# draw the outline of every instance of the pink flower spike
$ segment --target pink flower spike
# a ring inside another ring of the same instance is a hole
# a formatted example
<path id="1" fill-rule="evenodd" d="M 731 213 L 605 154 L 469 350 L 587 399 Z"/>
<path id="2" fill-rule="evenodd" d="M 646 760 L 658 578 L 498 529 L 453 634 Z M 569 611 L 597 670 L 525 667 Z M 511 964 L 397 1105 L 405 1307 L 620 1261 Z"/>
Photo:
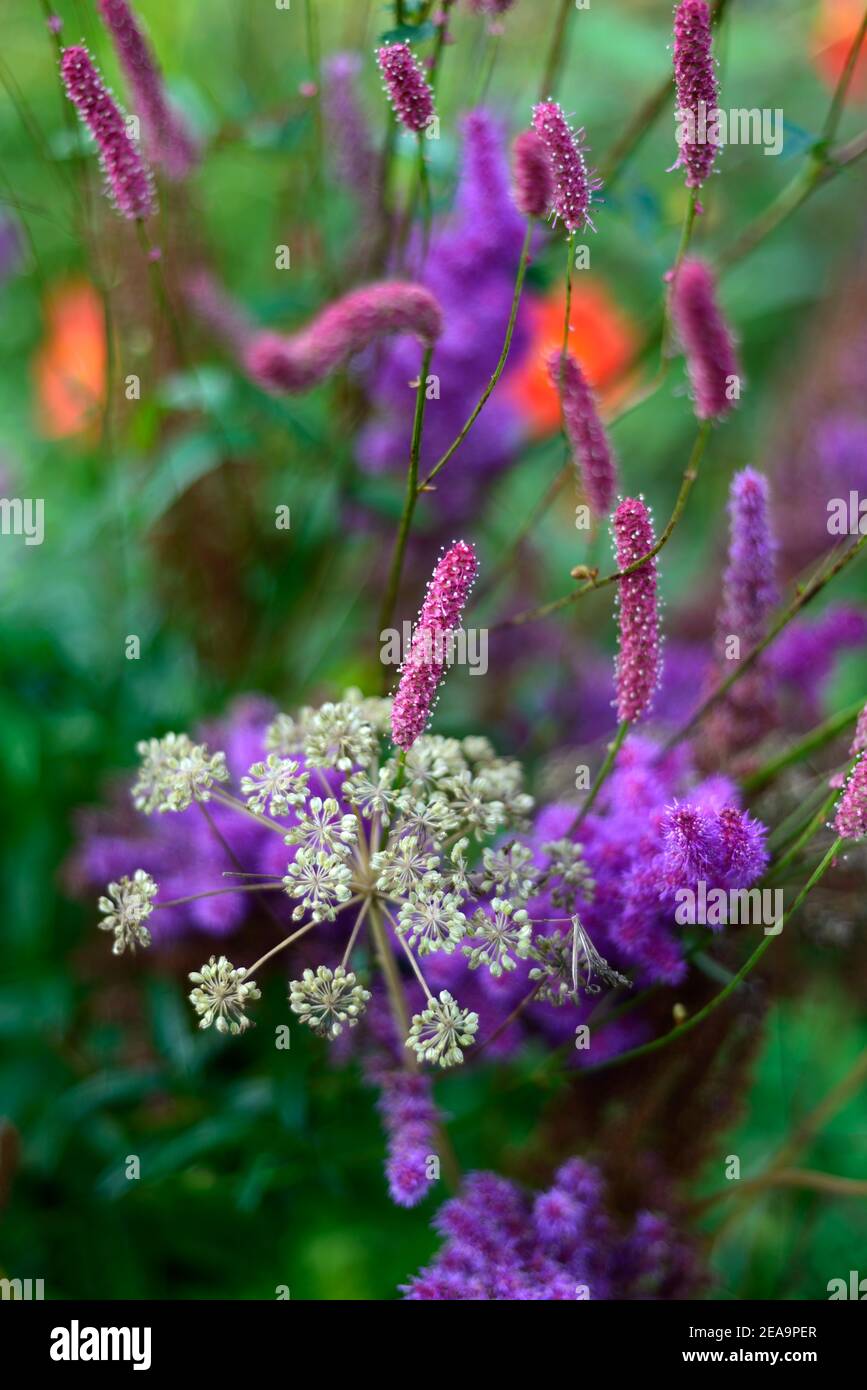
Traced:
<path id="1" fill-rule="evenodd" d="M 845 788 L 838 804 L 835 820 L 835 828 L 838 836 L 848 839 L 859 839 L 867 835 L 867 754 L 862 753 L 846 782 Z"/>
<path id="2" fill-rule="evenodd" d="M 855 735 L 850 750 L 850 756 L 854 756 L 857 753 L 867 751 L 867 705 L 865 705 L 858 718 Z"/>
<path id="3" fill-rule="evenodd" d="M 588 169 L 584 156 L 583 131 L 573 132 L 560 105 L 553 101 L 538 103 L 533 109 L 533 127 L 547 148 L 554 187 L 552 206 L 555 218 L 559 217 L 569 233 L 589 227 L 596 230 L 590 216 L 590 209 L 594 194 L 601 186 L 600 180 Z"/>
<path id="4" fill-rule="evenodd" d="M 408 130 L 418 133 L 424 131 L 435 114 L 433 95 L 423 70 L 409 45 L 405 43 L 392 43 L 378 49 L 376 57 L 383 76 L 385 89 L 397 118 Z"/>
<path id="5" fill-rule="evenodd" d="M 61 59 L 61 74 L 65 89 L 80 117 L 95 139 L 111 197 L 119 213 L 129 220 L 145 219 L 157 210 L 151 175 L 128 132 L 123 114 L 103 82 L 86 48 L 74 45 L 64 50 Z"/>
<path id="6" fill-rule="evenodd" d="M 686 355 L 687 366 L 692 386 L 695 414 L 701 420 L 721 418 L 730 413 L 740 397 L 741 372 L 731 332 L 718 306 L 714 276 L 708 266 L 696 259 L 685 259 L 677 271 L 671 288 L 671 311 L 674 324 Z"/>
<path id="7" fill-rule="evenodd" d="M 720 146 L 717 137 L 716 116 L 719 91 L 712 49 L 712 33 L 710 9 L 705 0 L 681 0 L 675 15 L 673 56 L 677 101 L 677 115 L 681 123 L 679 156 L 673 168 L 683 167 L 687 170 L 686 187 L 699 189 L 710 175 Z"/>
<path id="8" fill-rule="evenodd" d="M 512 146 L 513 164 L 513 194 L 515 205 L 521 213 L 528 217 L 546 217 L 550 211 L 554 190 L 552 171 L 546 148 L 542 140 L 534 130 L 526 130 L 517 136 Z"/>
<path id="9" fill-rule="evenodd" d="M 174 180 L 184 179 L 197 162 L 199 153 L 196 143 L 180 117 L 167 100 L 161 73 L 128 0 L 97 0 L 97 7 L 114 41 L 118 56 L 144 127 L 149 156 L 164 169 L 168 177 Z"/>
<path id="10" fill-rule="evenodd" d="M 394 281 L 375 284 L 353 291 L 326 307 L 305 329 L 288 337 L 269 332 L 256 334 L 247 345 L 244 356 L 246 369 L 253 380 L 267 389 L 293 394 L 311 389 L 356 354 L 381 337 L 398 333 L 413 333 L 427 348 L 433 344 L 442 331 L 442 314 L 438 302 L 425 287 L 411 283 Z"/>
<path id="11" fill-rule="evenodd" d="M 600 516 L 610 513 L 617 487 L 616 461 L 607 435 L 598 413 L 593 393 L 579 365 L 571 355 L 556 351 L 550 355 L 547 365 L 550 382 L 560 393 L 565 426 L 575 460 L 579 466 L 584 489 L 595 515 Z"/>
<path id="12" fill-rule="evenodd" d="M 393 701 L 391 720 L 393 743 L 405 751 L 409 750 L 427 726 L 436 692 L 448 664 L 448 635 L 460 627 L 461 616 L 478 570 L 478 562 L 473 547 L 462 541 L 456 541 L 440 559 L 429 584 L 413 635 L 410 650 L 401 668 L 401 679 Z"/>
<path id="13" fill-rule="evenodd" d="M 616 665 L 616 704 L 619 720 L 635 722 L 648 712 L 661 674 L 661 657 L 657 595 L 657 564 L 655 557 L 620 580 L 618 586 L 620 647 Z M 612 519 L 618 570 L 625 570 L 653 548 L 655 541 L 650 513 L 643 500 L 626 498 L 618 506 Z"/>

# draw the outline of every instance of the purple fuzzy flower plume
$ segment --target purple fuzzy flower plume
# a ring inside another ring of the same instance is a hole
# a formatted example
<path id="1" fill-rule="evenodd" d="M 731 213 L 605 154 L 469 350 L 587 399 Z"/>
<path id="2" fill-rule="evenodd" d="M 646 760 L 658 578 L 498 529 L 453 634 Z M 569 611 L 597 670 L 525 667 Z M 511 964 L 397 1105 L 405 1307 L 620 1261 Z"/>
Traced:
<path id="1" fill-rule="evenodd" d="M 594 513 L 598 516 L 606 515 L 611 509 L 617 488 L 617 472 L 615 458 L 607 435 L 598 413 L 594 396 L 578 364 L 571 355 L 555 352 L 549 357 L 547 365 L 549 378 L 553 386 L 560 392 L 564 421 L 575 460 L 579 464 L 583 486 Z"/>
<path id="2" fill-rule="evenodd" d="M 867 835 L 867 756 L 863 752 L 847 779 L 843 793 L 838 804 L 835 820 L 836 835 L 846 839 L 859 839 Z"/>
<path id="3" fill-rule="evenodd" d="M 695 413 L 700 420 L 722 418 L 731 411 L 739 398 L 741 375 L 732 335 L 719 309 L 715 281 L 710 268 L 698 259 L 686 259 L 681 264 L 673 280 L 671 302 L 672 317 L 685 353 L 692 388 Z"/>
<path id="4" fill-rule="evenodd" d="M 267 389 L 292 393 L 309 390 L 363 349 L 384 336 L 403 333 L 412 333 L 428 348 L 442 332 L 442 317 L 439 305 L 430 291 L 417 284 L 394 281 L 371 285 L 351 292 L 326 307 L 310 325 L 296 334 L 288 337 L 269 332 L 257 334 L 249 344 L 245 357 L 245 365 L 252 379 Z"/>
<path id="5" fill-rule="evenodd" d="M 390 1196 L 396 1205 L 408 1208 L 418 1205 L 430 1191 L 432 1179 L 429 1175 L 430 1159 L 436 1157 L 436 1131 L 438 1116 L 433 1100 L 430 1078 L 425 1075 L 403 1071 L 393 1071 L 380 1078 L 381 1092 L 378 1108 L 383 1118 L 388 1140 L 388 1155 L 386 1169 Z"/>
<path id="6" fill-rule="evenodd" d="M 151 215 L 156 208 L 151 175 L 129 134 L 121 111 L 104 84 L 87 50 L 80 45 L 64 49 L 61 60 L 61 75 L 68 96 L 96 142 L 111 197 L 119 213 L 129 220 L 141 220 Z"/>
<path id="7" fill-rule="evenodd" d="M 149 153 L 171 179 L 182 179 L 188 174 L 198 159 L 196 144 L 180 118 L 167 101 L 161 73 L 127 0 L 97 0 L 98 9 L 114 40 L 118 55 L 146 131 Z"/>
<path id="8" fill-rule="evenodd" d="M 769 488 L 765 476 L 748 467 L 733 478 L 729 503 L 730 541 L 728 564 L 724 577 L 723 602 L 717 625 L 718 662 L 725 667 L 731 659 L 741 659 L 765 636 L 768 620 L 779 599 L 775 576 L 776 545 L 769 519 Z M 729 753 L 750 747 L 769 732 L 776 721 L 776 684 L 771 666 L 759 661 L 736 683 L 717 709 L 713 724 L 717 743 Z M 737 651 L 728 650 L 733 638 L 737 638 Z"/>
<path id="9" fill-rule="evenodd" d="M 435 694 L 448 663 L 448 638 L 460 625 L 461 615 L 477 573 L 478 564 L 474 549 L 463 541 L 456 541 L 441 558 L 431 579 L 413 636 L 410 651 L 401 668 L 401 678 L 393 703 L 391 718 L 393 744 L 408 751 L 427 726 Z"/>
<path id="10" fill-rule="evenodd" d="M 513 187 L 515 204 L 521 213 L 529 217 L 546 217 L 550 209 L 554 190 L 551 166 L 545 145 L 535 130 L 528 130 L 518 134 L 512 148 Z"/>
<path id="11" fill-rule="evenodd" d="M 711 174 L 719 146 L 715 121 L 718 95 L 718 86 L 713 55 L 710 8 L 705 0 L 681 0 L 675 15 L 674 28 L 674 68 L 677 98 L 677 116 L 681 124 L 678 134 L 680 153 L 674 168 L 683 167 L 687 171 L 686 186 L 699 189 Z"/>
<path id="12" fill-rule="evenodd" d="M 392 43 L 378 49 L 376 56 L 384 81 L 384 87 L 399 122 L 408 130 L 419 133 L 425 130 L 435 114 L 433 94 L 421 66 L 407 43 Z"/>
<path id="13" fill-rule="evenodd" d="M 649 1211 L 639 1212 L 627 1230 L 618 1229 L 608 1209 L 606 1188 L 597 1170 L 577 1157 L 560 1166 L 549 1189 L 534 1196 L 508 1180 L 486 1171 L 469 1174 L 459 1196 L 445 1203 L 433 1223 L 445 1242 L 430 1265 L 401 1290 L 407 1299 L 418 1301 L 561 1301 L 687 1296 L 699 1276 L 694 1254 L 665 1217 Z"/>
<path id="14" fill-rule="evenodd" d="M 560 218 L 569 233 L 589 227 L 595 231 L 590 212 L 594 192 L 601 187 L 600 180 L 587 168 L 583 146 L 583 131 L 573 132 L 560 105 L 551 100 L 537 104 L 533 109 L 533 127 L 548 151 L 554 186 L 552 209 L 556 218 Z"/>
<path id="15" fill-rule="evenodd" d="M 661 674 L 661 661 L 657 590 L 656 558 L 652 558 L 619 581 L 618 596 L 620 647 L 616 665 L 616 703 L 619 721 L 635 722 L 648 712 Z M 618 506 L 612 519 L 618 569 L 624 571 L 652 549 L 655 542 L 650 512 L 643 500 L 626 498 Z"/>

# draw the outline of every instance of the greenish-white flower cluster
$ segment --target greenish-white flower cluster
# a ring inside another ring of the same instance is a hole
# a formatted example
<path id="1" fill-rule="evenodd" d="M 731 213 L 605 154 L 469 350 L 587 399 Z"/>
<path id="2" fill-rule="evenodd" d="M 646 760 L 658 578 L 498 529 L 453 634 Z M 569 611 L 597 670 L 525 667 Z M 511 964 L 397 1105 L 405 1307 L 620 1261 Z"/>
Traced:
<path id="1" fill-rule="evenodd" d="M 114 933 L 113 954 L 120 955 L 128 948 L 134 952 L 136 946 L 146 947 L 151 944 L 151 934 L 145 923 L 153 911 L 153 900 L 159 888 L 153 878 L 142 869 L 137 869 L 131 877 L 123 876 L 119 881 L 108 884 L 107 895 L 100 897 L 98 905 L 100 912 L 104 914 L 104 920 L 99 923 L 100 929 Z"/>

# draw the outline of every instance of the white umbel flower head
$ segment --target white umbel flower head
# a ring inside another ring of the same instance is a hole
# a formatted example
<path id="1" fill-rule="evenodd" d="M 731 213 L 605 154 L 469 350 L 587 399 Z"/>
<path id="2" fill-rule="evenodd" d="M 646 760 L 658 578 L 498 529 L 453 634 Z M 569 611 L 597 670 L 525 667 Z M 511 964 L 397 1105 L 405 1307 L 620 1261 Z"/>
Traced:
<path id="1" fill-rule="evenodd" d="M 99 898 L 99 911 L 106 915 L 99 925 L 100 929 L 113 932 L 115 937 L 112 949 L 114 954 L 121 955 L 128 948 L 133 952 L 138 945 L 146 949 L 151 943 L 151 933 L 144 924 L 153 911 L 152 900 L 159 888 L 154 879 L 142 869 L 137 869 L 132 877 L 126 876 L 108 885 L 107 895 Z"/>
<path id="2" fill-rule="evenodd" d="M 461 908 L 461 899 L 446 890 L 446 886 L 439 874 L 430 874 L 400 909 L 397 930 L 414 944 L 420 957 L 440 951 L 450 955 L 466 932 L 467 919 Z"/>
<path id="3" fill-rule="evenodd" d="M 270 753 L 266 761 L 253 764 L 246 775 L 241 779 L 241 792 L 246 797 L 248 807 L 258 815 L 267 810 L 273 816 L 287 815 L 291 808 L 302 804 L 305 798 L 309 772 L 300 770 L 300 764 L 295 759 L 279 757 L 276 753 Z"/>
<path id="4" fill-rule="evenodd" d="M 437 998 L 430 998 L 427 1006 L 420 1014 L 414 1015 L 406 1045 L 415 1051 L 421 1060 L 437 1064 L 443 1068 L 461 1064 L 463 1060 L 463 1049 L 474 1042 L 478 1026 L 478 1014 L 461 1009 L 449 992 L 443 989 Z"/>
<path id="5" fill-rule="evenodd" d="M 154 811 L 183 811 L 194 801 L 210 800 L 210 789 L 215 781 L 228 781 L 229 775 L 223 751 L 210 754 L 206 744 L 193 744 L 187 735 L 168 734 L 162 739 L 152 739 L 136 745 L 142 761 L 137 780 L 132 791 L 134 805 L 149 814 Z"/>
<path id="6" fill-rule="evenodd" d="M 532 945 L 532 926 L 527 911 L 522 908 L 516 909 L 510 901 L 494 897 L 491 903 L 491 915 L 481 910 L 474 915 L 470 930 L 478 945 L 464 945 L 463 950 L 468 959 L 469 968 L 474 971 L 484 964 L 495 979 L 516 968 L 516 957 L 526 960 Z"/>
<path id="7" fill-rule="evenodd" d="M 293 1012 L 316 1033 L 331 1040 L 340 1035 L 344 1027 L 355 1027 L 371 996 L 369 992 L 357 983 L 355 973 L 347 972 L 341 964 L 334 972 L 324 966 L 319 966 L 316 971 L 306 968 L 301 979 L 290 982 L 289 1004 Z"/>
<path id="8" fill-rule="evenodd" d="M 288 867 L 282 883 L 290 896 L 301 900 L 293 912 L 293 919 L 300 920 L 308 911 L 314 921 L 333 920 L 340 905 L 350 899 L 352 874 L 341 857 L 303 847 L 298 852 L 294 861 Z"/>
<path id="9" fill-rule="evenodd" d="M 262 997 L 254 981 L 246 979 L 246 968 L 236 968 L 222 955 L 217 959 L 212 955 L 199 971 L 190 973 L 189 978 L 196 986 L 189 998 L 200 1018 L 199 1027 L 204 1029 L 214 1025 L 219 1032 L 237 1035 L 245 1031 L 252 1024 L 245 1011 L 248 1004 Z"/>

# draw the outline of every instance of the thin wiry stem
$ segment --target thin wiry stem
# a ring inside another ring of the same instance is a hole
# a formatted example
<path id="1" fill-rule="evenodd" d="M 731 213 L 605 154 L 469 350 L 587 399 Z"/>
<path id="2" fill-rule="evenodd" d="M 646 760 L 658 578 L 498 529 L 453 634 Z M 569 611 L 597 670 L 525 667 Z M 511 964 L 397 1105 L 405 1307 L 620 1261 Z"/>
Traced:
<path id="1" fill-rule="evenodd" d="M 366 897 L 359 912 L 347 943 L 341 963 L 345 970 L 348 963 L 359 932 L 365 918 L 370 909 L 372 898 Z"/>
<path id="2" fill-rule="evenodd" d="M 791 918 L 796 913 L 811 890 L 818 883 L 839 853 L 843 842 L 839 837 L 830 848 L 782 919 L 779 932 L 774 935 L 767 935 L 725 987 L 694 1015 L 674 1027 L 667 1033 L 647 1043 L 613 1056 L 585 1070 L 589 1073 L 595 1073 L 656 1052 L 666 1047 L 699 1025 L 725 1001 L 751 972 Z"/>
<path id="3" fill-rule="evenodd" d="M 311 921 L 301 928 L 277 944 L 250 966 L 246 968 L 246 977 L 250 977 L 267 961 L 320 924 L 316 921 Z"/>
<path id="4" fill-rule="evenodd" d="M 419 459 L 421 447 L 426 400 L 427 381 L 433 348 L 425 350 L 417 386 L 415 410 L 405 497 L 403 511 L 395 544 L 389 577 L 380 614 L 379 631 L 383 632 L 390 627 L 398 595 L 406 548 L 419 492 L 418 483 Z"/>
<path id="5" fill-rule="evenodd" d="M 569 594 L 534 609 L 525 611 L 491 626 L 491 630 L 523 625 L 546 617 L 576 602 L 586 594 L 617 582 L 632 573 L 657 555 L 668 542 L 684 511 L 690 493 L 698 475 L 698 470 L 710 436 L 712 426 L 710 421 L 706 421 L 700 426 L 671 517 L 660 537 L 649 551 L 624 569 L 615 571 L 601 578 L 594 574 L 578 589 Z"/>
<path id="6" fill-rule="evenodd" d="M 630 720 L 623 720 L 620 724 L 614 738 L 608 747 L 607 754 L 588 796 L 573 821 L 567 832 L 567 839 L 575 835 L 596 801 L 600 792 L 612 769 L 617 756 L 630 729 Z"/>
<path id="7" fill-rule="evenodd" d="M 867 703 L 867 697 L 863 697 L 825 721 L 785 752 L 772 759 L 740 782 L 745 795 L 754 795 L 762 791 L 769 785 L 786 769 L 801 762 L 828 744 L 854 721 Z"/>

